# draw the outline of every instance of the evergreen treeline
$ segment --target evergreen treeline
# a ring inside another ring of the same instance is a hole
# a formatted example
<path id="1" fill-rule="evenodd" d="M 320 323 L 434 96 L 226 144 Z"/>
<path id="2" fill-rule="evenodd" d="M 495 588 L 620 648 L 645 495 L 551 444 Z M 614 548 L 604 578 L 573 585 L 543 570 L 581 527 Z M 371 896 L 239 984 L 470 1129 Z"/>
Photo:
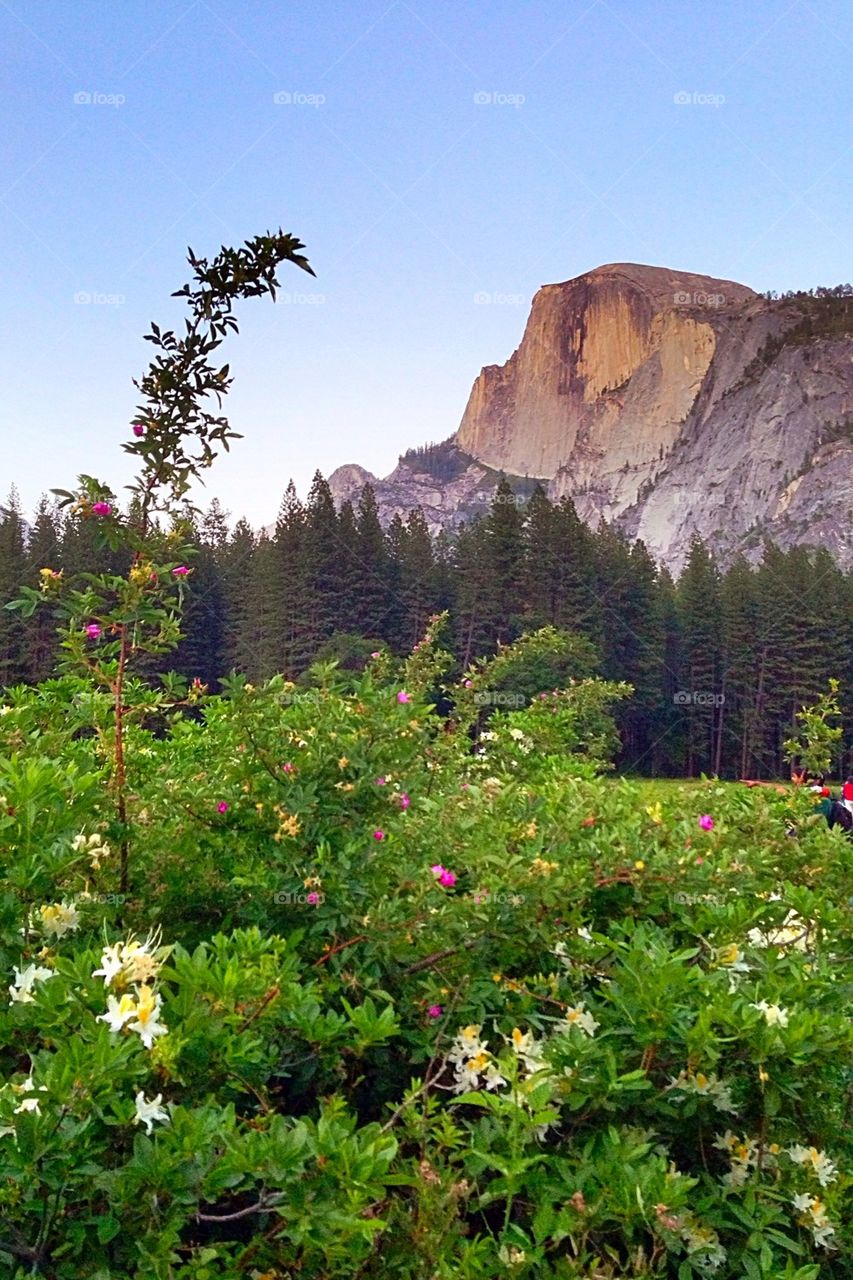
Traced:
<path id="1" fill-rule="evenodd" d="M 461 666 L 546 623 L 580 633 L 597 645 L 605 678 L 631 681 L 637 693 L 622 713 L 622 767 L 655 774 L 770 777 L 785 774 L 782 745 L 798 707 L 825 689 L 829 676 L 840 678 L 849 726 L 853 685 L 853 575 L 844 573 L 826 551 L 767 547 L 757 568 L 738 558 L 723 572 L 698 537 L 677 582 L 637 543 L 604 525 L 594 532 L 580 520 L 569 498 L 554 504 L 538 486 L 524 505 L 503 480 L 486 515 L 455 533 L 432 537 L 419 510 L 382 530 L 372 488 L 337 511 L 327 483 L 318 473 L 304 504 L 289 484 L 274 531 L 256 533 L 242 520 L 229 530 L 226 515 L 215 500 L 197 530 L 197 552 L 175 669 L 216 688 L 220 676 L 235 668 L 257 681 L 278 671 L 295 680 L 316 658 L 335 657 L 345 666 L 358 666 L 383 643 L 400 654 L 412 649 L 433 612 L 450 609 L 455 651 Z M 31 525 L 24 520 L 14 493 L 0 515 L 0 601 L 11 599 L 23 582 L 36 587 L 43 566 L 71 572 L 110 569 L 110 552 L 95 552 L 87 522 L 64 519 L 43 499 Z M 27 619 L 0 609 L 0 679 L 6 684 L 44 680 L 52 670 L 56 642 L 46 614 Z"/>

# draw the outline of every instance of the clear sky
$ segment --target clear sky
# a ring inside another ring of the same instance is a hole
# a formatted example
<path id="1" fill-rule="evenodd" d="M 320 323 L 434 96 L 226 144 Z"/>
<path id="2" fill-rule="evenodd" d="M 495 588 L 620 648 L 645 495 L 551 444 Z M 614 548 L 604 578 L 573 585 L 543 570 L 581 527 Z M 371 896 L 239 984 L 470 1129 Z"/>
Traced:
<path id="1" fill-rule="evenodd" d="M 227 411 L 244 438 L 210 475 L 210 492 L 257 525 L 272 521 L 290 475 L 304 493 L 312 474 L 352 460 L 386 475 L 402 449 L 455 431 L 478 369 L 507 359 L 521 337 L 530 300 L 537 287 L 615 260 L 667 265 L 781 290 L 851 280 L 853 6 L 846 0 L 614 0 L 144 0 L 0 0 L 0 43 L 4 61 L 0 224 L 3 235 L 0 456 L 0 490 L 16 482 L 28 510 L 42 492 L 89 471 L 118 487 L 128 479 L 121 443 L 137 399 L 130 380 L 144 369 L 151 349 L 141 338 L 150 321 L 175 322 L 180 309 L 168 295 L 186 279 L 185 246 L 204 254 L 279 225 L 303 239 L 318 279 L 285 269 L 282 302 L 252 301 L 241 308 L 241 336 L 222 352 L 237 377 Z"/>

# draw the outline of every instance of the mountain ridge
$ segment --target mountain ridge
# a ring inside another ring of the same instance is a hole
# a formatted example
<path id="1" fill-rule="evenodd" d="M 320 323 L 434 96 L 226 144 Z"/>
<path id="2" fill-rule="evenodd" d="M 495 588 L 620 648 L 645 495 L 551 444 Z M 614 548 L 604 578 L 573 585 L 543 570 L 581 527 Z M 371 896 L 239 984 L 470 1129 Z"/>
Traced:
<path id="1" fill-rule="evenodd" d="M 571 496 L 582 518 L 592 525 L 603 519 L 644 541 L 656 559 L 678 569 L 694 533 L 698 533 L 723 557 L 758 554 L 764 536 L 786 545 L 805 542 L 827 546 L 845 566 L 853 563 L 853 439 L 846 424 L 853 419 L 853 289 L 847 286 L 777 299 L 730 280 L 644 264 L 611 263 L 536 291 L 519 346 L 503 365 L 486 365 L 475 379 L 458 428 L 448 443 L 468 463 L 448 479 L 438 480 L 411 449 L 384 480 L 352 464 L 335 470 L 329 482 L 338 503 L 372 483 L 383 520 L 420 506 L 433 529 L 453 527 L 484 509 L 500 475 L 540 478 L 552 498 Z"/>

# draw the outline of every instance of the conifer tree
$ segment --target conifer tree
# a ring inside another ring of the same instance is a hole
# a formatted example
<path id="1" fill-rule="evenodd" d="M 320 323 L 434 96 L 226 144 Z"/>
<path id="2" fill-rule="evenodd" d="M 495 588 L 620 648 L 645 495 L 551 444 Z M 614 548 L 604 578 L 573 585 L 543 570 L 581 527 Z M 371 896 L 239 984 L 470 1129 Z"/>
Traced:
<path id="1" fill-rule="evenodd" d="M 493 614 L 494 602 L 494 586 L 490 576 L 485 521 L 478 519 L 459 529 L 453 544 L 452 575 L 454 586 L 454 617 L 456 636 L 456 651 L 463 669 L 467 667 L 475 657 L 493 652 L 494 636 Z"/>
<path id="2" fill-rule="evenodd" d="M 34 522 L 29 530 L 26 542 L 26 569 L 24 581 L 29 587 L 40 587 L 42 568 L 59 568 L 60 554 L 60 519 L 55 505 L 43 495 L 37 506 Z M 57 652 L 57 641 L 55 621 L 46 610 L 37 610 L 29 619 L 22 619 L 25 679 L 30 682 L 38 682 L 49 678 L 53 670 Z"/>
<path id="3" fill-rule="evenodd" d="M 437 578 L 437 561 L 429 530 L 421 510 L 417 509 L 409 513 L 405 527 L 403 546 L 401 594 L 404 607 L 405 631 L 402 637 L 404 651 L 409 651 L 423 636 L 427 627 L 429 617 L 444 607 Z"/>
<path id="4" fill-rule="evenodd" d="M 380 522 L 374 489 L 367 483 L 362 490 L 356 511 L 353 567 L 354 585 L 354 606 L 349 628 L 367 637 L 385 637 L 393 620 L 394 606 L 390 588 L 390 567 L 385 535 Z"/>
<path id="5" fill-rule="evenodd" d="M 523 518 L 516 495 L 504 477 L 500 479 L 489 512 L 483 524 L 483 544 L 486 556 L 484 567 L 489 576 L 491 588 L 484 596 L 484 622 L 490 634 L 490 648 L 509 643 L 521 633 L 522 625 L 524 566 Z"/>
<path id="6" fill-rule="evenodd" d="M 303 604 L 304 632 L 307 650 L 313 654 L 337 629 L 348 629 L 342 614 L 340 601 L 343 585 L 341 568 L 342 548 L 338 517 L 328 483 L 318 471 L 314 477 L 308 497 L 304 551 L 305 575 L 305 595 Z"/>
<path id="7" fill-rule="evenodd" d="M 755 574 L 744 557 L 739 556 L 730 565 L 721 579 L 722 669 L 720 692 L 725 700 L 722 710 L 721 769 L 743 778 L 758 773 L 753 747 L 757 727 L 756 714 L 758 643 L 760 632 L 760 605 Z"/>
<path id="8" fill-rule="evenodd" d="M 313 658 L 304 618 L 304 604 L 308 588 L 306 544 L 307 538 L 307 515 L 290 479 L 281 504 L 272 542 L 270 594 L 276 633 L 276 671 L 292 680 L 309 666 Z"/>
<path id="9" fill-rule="evenodd" d="M 18 614 L 6 610 L 3 606 L 17 596 L 19 588 L 26 578 L 27 564 L 25 552 L 25 528 L 17 492 L 13 487 L 0 511 L 0 682 L 5 685 L 18 683 L 27 676 L 24 627 Z"/>
<path id="10" fill-rule="evenodd" d="M 716 758 L 716 746 L 719 721 L 719 678 L 722 664 L 721 657 L 720 587 L 718 570 L 714 558 L 700 537 L 694 535 L 683 572 L 678 582 L 678 591 L 682 630 L 683 671 L 685 679 L 684 694 L 690 699 L 683 705 L 687 719 L 687 775 L 693 777 L 700 772 L 712 773 Z"/>

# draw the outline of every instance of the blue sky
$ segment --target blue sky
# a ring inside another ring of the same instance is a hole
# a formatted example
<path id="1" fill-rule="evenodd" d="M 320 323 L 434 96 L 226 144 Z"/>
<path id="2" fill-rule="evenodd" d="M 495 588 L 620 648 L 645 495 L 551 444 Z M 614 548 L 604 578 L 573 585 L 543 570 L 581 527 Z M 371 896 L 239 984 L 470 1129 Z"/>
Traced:
<path id="1" fill-rule="evenodd" d="M 123 3 L 0 0 L 0 39 L 5 56 L 0 213 L 3 241 L 0 490 L 17 483 L 25 506 L 86 470 L 118 487 L 129 478 L 121 444 L 136 401 L 131 381 L 148 362 L 147 324 L 180 318 L 171 291 L 186 280 L 185 246 L 204 254 L 278 225 L 302 237 L 318 278 L 285 272 L 281 303 L 251 302 L 241 310 L 241 335 L 223 352 L 237 378 L 228 406 L 233 426 L 246 436 L 210 475 L 210 488 L 233 514 L 261 524 L 272 520 L 290 475 L 304 493 L 313 472 L 354 460 L 385 475 L 402 449 L 455 431 L 478 369 L 505 360 L 519 342 L 534 290 L 612 260 L 662 264 L 780 290 L 850 280 L 853 11 L 847 0 L 539 0 L 397 0 L 301 1 L 129 0 Z"/>

